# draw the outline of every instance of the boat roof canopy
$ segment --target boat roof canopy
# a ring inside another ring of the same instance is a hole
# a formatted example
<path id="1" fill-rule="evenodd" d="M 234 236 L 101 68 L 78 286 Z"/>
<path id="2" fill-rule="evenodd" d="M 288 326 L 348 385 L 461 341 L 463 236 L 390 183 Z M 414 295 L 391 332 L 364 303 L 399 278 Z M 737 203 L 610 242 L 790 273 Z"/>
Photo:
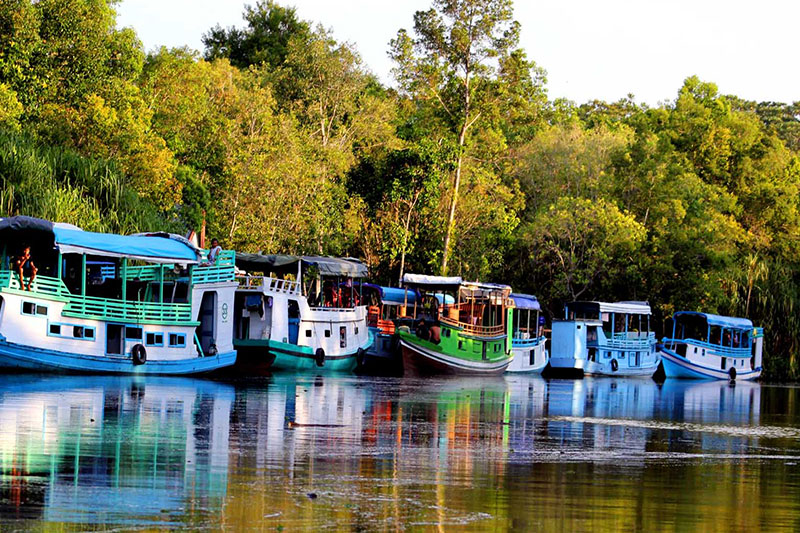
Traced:
<path id="1" fill-rule="evenodd" d="M 84 231 L 70 224 L 55 223 L 38 218 L 23 216 L 16 216 L 0 220 L 0 241 L 16 241 L 21 244 L 24 239 L 30 239 L 29 244 L 44 244 L 57 249 L 62 253 L 74 253 L 113 257 L 139 259 L 150 262 L 163 263 L 199 263 L 201 252 L 182 237 L 165 233 L 144 234 L 128 236 Z"/>
<path id="2" fill-rule="evenodd" d="M 536 296 L 516 293 L 512 293 L 510 296 L 513 300 L 516 308 L 520 309 L 540 311 L 541 307 L 539 302 Z"/>
<path id="3" fill-rule="evenodd" d="M 438 290 L 458 290 L 462 283 L 462 278 L 458 276 L 447 277 L 406 273 L 403 277 L 403 286 L 410 288 L 422 288 L 433 291 Z"/>
<path id="4" fill-rule="evenodd" d="M 297 272 L 298 263 L 302 262 L 303 269 L 315 265 L 322 276 L 345 276 L 355 278 L 362 278 L 367 276 L 367 267 L 357 259 L 347 258 L 339 258 L 316 256 L 299 256 L 278 254 L 264 255 L 266 254 L 236 253 L 236 266 L 245 270 L 286 273 Z"/>
<path id="5" fill-rule="evenodd" d="M 634 314 L 651 315 L 651 308 L 647 302 L 639 301 L 602 302 L 594 301 L 575 301 L 567 304 L 568 309 L 573 311 L 578 310 L 590 311 L 600 313 Z"/>
<path id="6" fill-rule="evenodd" d="M 731 317 L 700 312 L 690 311 L 680 311 L 673 314 L 673 319 L 677 319 L 682 316 L 698 316 L 704 318 L 709 326 L 718 326 L 726 328 L 739 329 L 752 329 L 753 327 L 751 320 L 745 318 Z"/>

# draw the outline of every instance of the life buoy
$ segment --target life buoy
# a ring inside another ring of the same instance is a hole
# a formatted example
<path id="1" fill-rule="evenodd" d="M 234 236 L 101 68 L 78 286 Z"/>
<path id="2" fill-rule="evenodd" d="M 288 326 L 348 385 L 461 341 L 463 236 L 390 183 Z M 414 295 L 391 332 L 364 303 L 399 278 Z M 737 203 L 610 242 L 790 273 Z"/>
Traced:
<path id="1" fill-rule="evenodd" d="M 132 359 L 134 365 L 141 365 L 145 364 L 147 359 L 145 347 L 141 344 L 137 344 L 133 346 L 131 353 Z"/>
<path id="2" fill-rule="evenodd" d="M 737 372 L 735 368 L 731 367 L 729 370 L 728 374 L 731 381 L 735 381 L 736 380 Z"/>
<path id="3" fill-rule="evenodd" d="M 610 364 L 611 366 L 612 371 L 614 372 L 618 371 L 619 365 L 618 361 L 616 359 L 612 359 Z"/>
<path id="4" fill-rule="evenodd" d="M 217 344 L 213 343 L 209 345 L 208 351 L 208 355 L 211 356 L 215 356 L 218 354 L 218 350 L 216 345 Z"/>
<path id="5" fill-rule="evenodd" d="M 323 348 L 318 348 L 315 353 L 315 360 L 316 364 L 320 367 L 324 366 L 325 357 L 325 353 Z"/>
<path id="6" fill-rule="evenodd" d="M 365 363 L 366 357 L 366 353 L 364 349 L 363 348 L 359 348 L 357 352 L 356 357 L 358 367 L 363 367 Z"/>

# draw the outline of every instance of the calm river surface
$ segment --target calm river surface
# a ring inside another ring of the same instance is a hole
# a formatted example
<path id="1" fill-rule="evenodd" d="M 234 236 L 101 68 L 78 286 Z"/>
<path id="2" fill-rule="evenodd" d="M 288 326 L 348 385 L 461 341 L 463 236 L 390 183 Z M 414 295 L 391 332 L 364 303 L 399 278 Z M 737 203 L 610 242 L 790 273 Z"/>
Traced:
<path id="1" fill-rule="evenodd" d="M 412 379 L 345 377 L 269 377 L 230 382 L 199 379 L 0 375 L 0 530 L 189 529 L 348 531 L 709 531 L 800 530 L 800 388 L 747 384 L 605 379 L 553 380 L 521 376 L 487 379 Z"/>

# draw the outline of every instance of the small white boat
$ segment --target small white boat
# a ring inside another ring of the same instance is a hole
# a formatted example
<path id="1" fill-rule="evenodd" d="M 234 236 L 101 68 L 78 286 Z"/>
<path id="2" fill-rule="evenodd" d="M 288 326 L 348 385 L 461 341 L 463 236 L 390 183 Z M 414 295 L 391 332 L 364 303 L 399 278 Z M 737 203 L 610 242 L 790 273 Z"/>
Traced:
<path id="1" fill-rule="evenodd" d="M 540 322 L 540 304 L 535 296 L 511 293 L 510 297 L 514 302 L 512 349 L 514 356 L 505 372 L 520 372 L 541 373 L 548 363 L 549 355 L 546 349 L 546 338 L 544 334 L 544 327 Z"/>
<path id="2" fill-rule="evenodd" d="M 660 359 L 656 346 L 655 334 L 650 329 L 651 307 L 645 302 L 624 301 L 615 303 L 601 302 L 570 302 L 565 308 L 566 319 L 553 322 L 552 326 L 550 366 L 555 369 L 577 369 L 588 375 L 629 376 L 651 377 L 657 369 Z"/>
<path id="3" fill-rule="evenodd" d="M 374 340 L 367 326 L 367 308 L 353 279 L 366 278 L 367 268 L 360 261 L 330 257 L 245 254 L 237 254 L 236 262 L 238 267 L 246 270 L 250 274 L 240 276 L 235 305 L 235 333 L 234 344 L 242 357 L 257 365 L 283 371 L 335 371 L 350 372 L 364 362 L 365 355 Z M 259 271 L 263 275 L 251 275 Z"/>
<path id="4" fill-rule="evenodd" d="M 730 317 L 698 312 L 682 311 L 673 314 L 673 329 L 671 337 L 663 339 L 660 349 L 665 373 L 668 378 L 712 379 L 729 380 L 753 380 L 761 376 L 762 368 L 763 329 L 754 327 L 750 319 Z"/>
<path id="5" fill-rule="evenodd" d="M 231 311 L 236 284 L 234 277 L 234 252 L 222 251 L 212 264 L 207 261 L 206 254 L 181 237 L 162 233 L 127 236 L 88 232 L 67 224 L 58 224 L 30 217 L 19 216 L 0 220 L 0 367 L 29 370 L 98 373 L 185 374 L 209 371 L 234 364 L 236 356 L 232 343 Z M 13 267 L 13 259 L 27 248 L 37 268 L 22 278 Z"/>

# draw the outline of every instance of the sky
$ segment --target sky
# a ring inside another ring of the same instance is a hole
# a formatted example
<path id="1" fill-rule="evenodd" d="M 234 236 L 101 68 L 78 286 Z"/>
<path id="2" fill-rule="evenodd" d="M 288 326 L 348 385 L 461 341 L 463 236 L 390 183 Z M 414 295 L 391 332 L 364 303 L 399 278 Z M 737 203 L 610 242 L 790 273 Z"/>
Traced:
<path id="1" fill-rule="evenodd" d="M 795 0 L 763 0 L 759 2 L 735 0 L 515 0 L 515 17 L 522 26 L 521 44 L 530 58 L 547 71 L 549 98 L 566 98 L 580 104 L 595 99 L 614 101 L 633 93 L 637 102 L 653 105 L 674 99 L 685 78 L 694 75 L 718 85 L 722 94 L 733 94 L 747 100 L 789 102 L 800 101 L 800 71 L 791 58 L 797 50 L 797 22 L 800 18 L 800 3 Z M 300 17 L 331 29 L 335 38 L 354 44 L 369 69 L 390 85 L 392 64 L 387 55 L 388 43 L 400 28 L 413 29 L 413 12 L 431 7 L 431 0 L 278 0 L 282 5 L 294 5 Z M 148 51 L 160 47 L 186 46 L 202 51 L 202 34 L 215 25 L 242 26 L 244 6 L 256 0 L 124 0 L 117 6 L 119 26 L 133 26 Z"/>

